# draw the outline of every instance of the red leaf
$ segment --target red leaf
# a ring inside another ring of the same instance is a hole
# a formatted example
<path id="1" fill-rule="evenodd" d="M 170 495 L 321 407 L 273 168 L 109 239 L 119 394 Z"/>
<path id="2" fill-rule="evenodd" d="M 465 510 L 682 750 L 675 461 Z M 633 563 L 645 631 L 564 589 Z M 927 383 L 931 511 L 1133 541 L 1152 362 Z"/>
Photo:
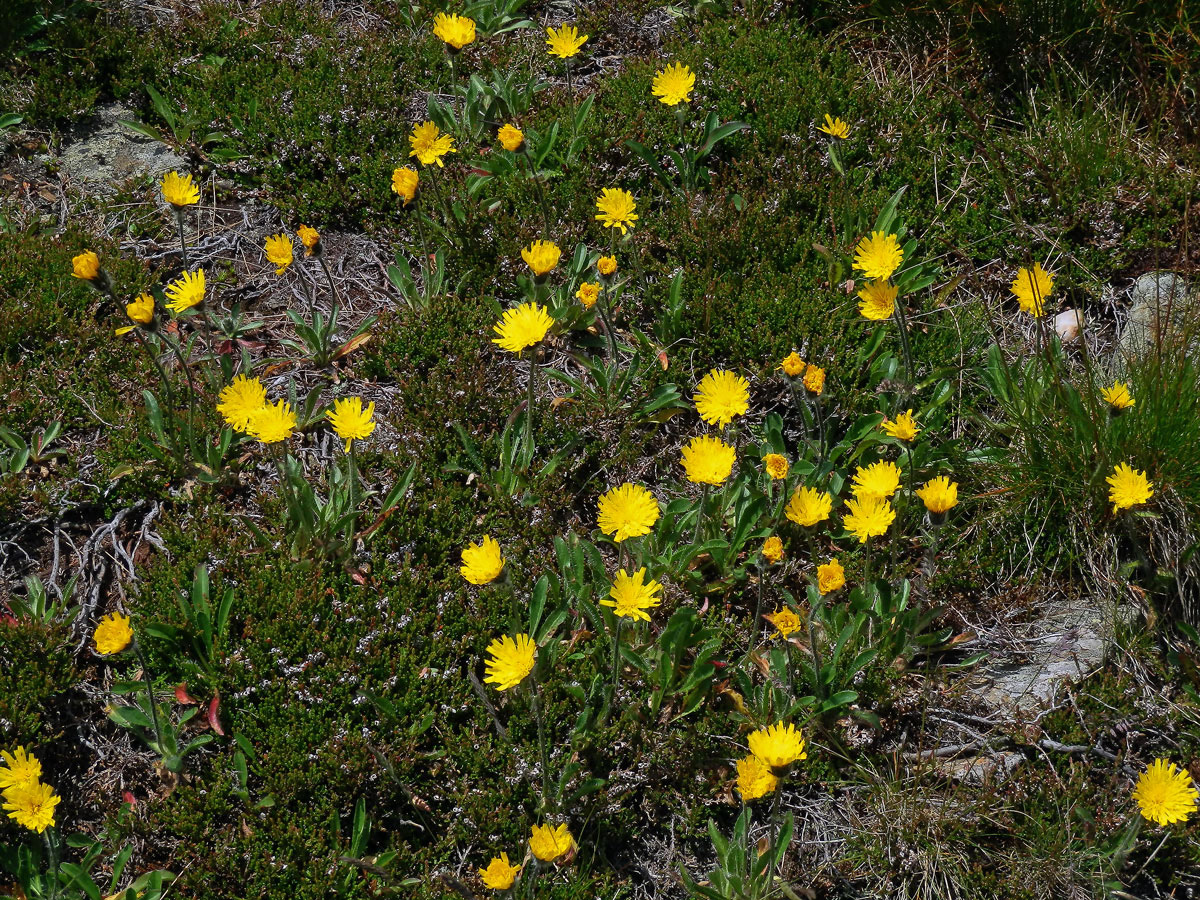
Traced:
<path id="1" fill-rule="evenodd" d="M 175 696 L 178 702 L 182 704 L 189 705 L 198 704 L 198 701 L 188 695 L 186 682 L 179 684 L 175 689 Z"/>
<path id="2" fill-rule="evenodd" d="M 209 705 L 207 718 L 214 732 L 221 736 L 225 736 L 225 732 L 219 720 L 219 711 L 220 697 L 218 692 L 213 697 Z"/>
<path id="3" fill-rule="evenodd" d="M 134 795 L 126 789 L 123 793 L 123 799 L 131 808 L 136 807 L 138 801 Z"/>

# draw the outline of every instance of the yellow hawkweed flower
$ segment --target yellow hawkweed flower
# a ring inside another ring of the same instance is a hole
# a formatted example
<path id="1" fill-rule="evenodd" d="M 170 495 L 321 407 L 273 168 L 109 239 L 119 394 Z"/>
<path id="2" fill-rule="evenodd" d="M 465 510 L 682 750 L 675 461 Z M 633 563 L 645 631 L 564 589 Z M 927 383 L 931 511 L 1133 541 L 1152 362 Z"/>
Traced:
<path id="1" fill-rule="evenodd" d="M 591 309 L 597 301 L 601 285 L 597 282 L 584 282 L 580 286 L 575 295 L 580 301 L 584 309 Z"/>
<path id="2" fill-rule="evenodd" d="M 884 536 L 895 517 L 895 512 L 887 499 L 874 495 L 848 500 L 846 504 L 849 512 L 844 518 L 844 527 L 864 544 L 870 537 Z"/>
<path id="3" fill-rule="evenodd" d="M 89 281 L 94 281 L 99 277 L 100 265 L 98 254 L 90 250 L 85 250 L 81 254 L 74 256 L 72 260 L 73 270 L 72 275 L 76 278 Z"/>
<path id="4" fill-rule="evenodd" d="M 1111 411 L 1114 415 L 1124 411 L 1134 406 L 1136 402 L 1132 395 L 1128 384 L 1115 380 L 1112 386 L 1102 391 L 1102 399 L 1109 404 Z"/>
<path id="5" fill-rule="evenodd" d="M 522 250 L 522 258 L 536 277 L 545 276 L 557 266 L 561 256 L 561 249 L 552 241 L 537 240 L 532 242 L 530 246 Z"/>
<path id="6" fill-rule="evenodd" d="M 546 308 L 533 302 L 529 302 L 512 309 L 506 310 L 500 320 L 492 328 L 498 336 L 491 341 L 512 353 L 519 353 L 528 347 L 533 346 L 540 342 L 556 321 L 550 316 Z"/>
<path id="7" fill-rule="evenodd" d="M 221 390 L 216 409 L 228 425 L 236 432 L 248 434 L 251 420 L 266 404 L 266 390 L 258 378 L 248 378 L 243 374 L 238 374 L 230 384 Z"/>
<path id="8" fill-rule="evenodd" d="M 713 485 L 720 485 L 730 476 L 736 455 L 735 448 L 708 434 L 693 438 L 682 450 L 682 461 L 688 481 Z"/>
<path id="9" fill-rule="evenodd" d="M 442 157 L 451 152 L 457 152 L 453 145 L 454 139 L 450 134 L 442 135 L 437 125 L 430 121 L 415 125 L 409 139 L 411 149 L 409 156 L 416 156 L 419 162 L 424 165 L 429 165 L 435 163 L 440 167 L 444 167 Z M 395 189 L 395 181 L 392 188 Z"/>
<path id="10" fill-rule="evenodd" d="M 661 605 L 661 597 L 658 596 L 662 589 L 661 584 L 653 579 L 643 584 L 647 570 L 643 567 L 631 574 L 621 570 L 616 575 L 608 598 L 599 601 L 600 605 L 613 608 L 617 616 L 636 620 L 649 621 L 650 617 L 645 610 Z"/>
<path id="11" fill-rule="evenodd" d="M 772 565 L 777 564 L 783 557 L 784 551 L 781 539 L 777 536 L 771 536 L 766 539 L 762 545 L 761 552 L 764 558 Z"/>
<path id="12" fill-rule="evenodd" d="M 505 565 L 499 544 L 486 533 L 478 544 L 472 543 L 462 550 L 460 573 L 469 584 L 482 585 L 490 583 L 500 576 Z"/>
<path id="13" fill-rule="evenodd" d="M 133 639 L 133 631 L 130 625 L 130 619 L 119 613 L 113 613 L 102 618 L 95 629 L 93 635 L 93 640 L 96 652 L 102 655 L 110 655 L 118 653 L 127 648 Z"/>
<path id="14" fill-rule="evenodd" d="M 830 593 L 839 589 L 845 585 L 845 573 L 840 561 L 835 558 L 824 564 L 819 565 L 817 569 L 818 590 L 822 595 Z"/>
<path id="15" fill-rule="evenodd" d="M 782 362 L 780 367 L 788 377 L 796 377 L 802 374 L 806 366 L 805 363 L 795 351 L 792 351 Z"/>
<path id="16" fill-rule="evenodd" d="M 511 124 L 504 124 L 499 130 L 497 136 L 500 143 L 505 150 L 514 153 L 520 151 L 524 145 L 525 139 L 522 131 Z"/>
<path id="17" fill-rule="evenodd" d="M 204 301 L 206 286 L 204 269 L 200 268 L 193 272 L 184 271 L 181 276 L 166 287 L 164 292 L 170 300 L 166 305 L 168 309 L 177 314 L 196 306 Z"/>
<path id="18" fill-rule="evenodd" d="M 247 426 L 248 433 L 262 443 L 266 444 L 277 443 L 285 440 L 291 436 L 297 424 L 296 414 L 290 404 L 283 400 L 279 400 L 274 404 L 264 403 L 264 405 L 250 414 Z"/>
<path id="19" fill-rule="evenodd" d="M 875 230 L 869 237 L 864 237 L 856 246 L 853 264 L 855 269 L 863 272 L 868 279 L 888 279 L 897 269 L 903 261 L 903 250 L 896 235 Z"/>
<path id="20" fill-rule="evenodd" d="M 1118 513 L 1122 510 L 1146 503 L 1153 495 L 1152 484 L 1148 479 L 1144 471 L 1133 470 L 1127 463 L 1120 463 L 1114 467 L 1113 475 L 1106 477 L 1106 482 L 1111 486 L 1108 499 L 1113 503 L 1113 514 Z"/>
<path id="21" fill-rule="evenodd" d="M 1044 301 L 1051 294 L 1055 275 L 1043 269 L 1040 263 L 1035 263 L 1032 270 L 1021 267 L 1010 289 L 1011 293 L 1017 297 L 1021 310 L 1037 317 L 1043 315 L 1045 311 Z"/>
<path id="22" fill-rule="evenodd" d="M 834 138 L 845 139 L 849 133 L 849 127 L 847 123 L 839 118 L 834 118 L 825 113 L 824 120 L 825 125 L 819 126 L 819 130 Z"/>
<path id="23" fill-rule="evenodd" d="M 868 320 L 875 321 L 886 320 L 894 314 L 898 288 L 885 280 L 875 280 L 867 283 L 857 293 L 860 298 L 859 309 L 861 315 Z"/>
<path id="24" fill-rule="evenodd" d="M 47 828 L 55 826 L 54 811 L 61 798 L 55 794 L 52 787 L 34 779 L 15 785 L 3 793 L 3 810 L 7 811 L 9 817 L 25 828 L 40 834 Z"/>
<path id="25" fill-rule="evenodd" d="M 171 172 L 164 175 L 161 184 L 162 195 L 165 201 L 177 210 L 181 210 L 185 206 L 197 204 L 199 200 L 199 188 L 194 184 L 190 173 L 182 175 L 176 172 Z"/>
<path id="26" fill-rule="evenodd" d="M 361 397 L 335 399 L 333 409 L 326 410 L 325 414 L 339 437 L 345 440 L 345 452 L 349 452 L 353 440 L 366 438 L 374 431 L 376 424 L 373 419 L 375 405 L 373 401 L 364 407 Z"/>
<path id="27" fill-rule="evenodd" d="M 1197 800 L 1200 794 L 1195 787 L 1187 770 L 1161 758 L 1154 761 L 1142 774 L 1132 795 L 1139 807 L 1142 816 L 1147 820 L 1164 827 L 1177 822 L 1184 822 L 1197 808 Z"/>
<path id="28" fill-rule="evenodd" d="M 8 751 L 0 751 L 0 757 L 3 761 L 3 766 L 0 766 L 0 789 L 6 790 L 18 784 L 39 780 L 42 774 L 42 767 L 40 761 L 32 754 L 27 752 L 23 746 L 17 746 L 11 755 Z"/>
<path id="29" fill-rule="evenodd" d="M 811 527 L 829 518 L 832 507 L 833 498 L 830 494 L 815 488 L 805 487 L 799 487 L 792 495 L 785 509 L 785 515 L 791 521 L 803 527 Z"/>
<path id="30" fill-rule="evenodd" d="M 265 252 L 269 261 L 276 265 L 276 274 L 280 275 L 291 265 L 294 260 L 293 246 L 290 238 L 284 234 L 267 237 L 265 241 Z"/>
<path id="31" fill-rule="evenodd" d="M 395 168 L 392 178 L 392 190 L 402 198 L 405 208 L 415 199 L 419 184 L 419 176 L 416 170 L 408 166 Z"/>
<path id="32" fill-rule="evenodd" d="M 499 857 L 493 857 L 486 868 L 478 870 L 486 888 L 496 890 L 508 890 L 513 886 L 516 876 L 521 872 L 522 866 L 512 866 L 506 853 L 502 852 Z"/>
<path id="33" fill-rule="evenodd" d="M 880 461 L 869 466 L 857 468 L 852 480 L 852 490 L 855 496 L 861 499 L 872 497 L 890 498 L 900 488 L 901 470 L 895 463 L 888 461 Z"/>
<path id="34" fill-rule="evenodd" d="M 660 516 L 658 501 L 647 488 L 628 482 L 610 490 L 600 497 L 598 503 L 598 524 L 602 532 L 618 543 L 628 538 L 639 537 L 649 533 Z"/>
<path id="35" fill-rule="evenodd" d="M 803 736 L 791 723 L 785 724 L 781 721 L 774 725 L 759 729 L 751 734 L 748 739 L 750 752 L 764 764 L 774 770 L 780 770 L 796 762 L 807 758 Z"/>
<path id="36" fill-rule="evenodd" d="M 439 12 L 434 18 L 433 34 L 445 43 L 452 52 L 457 52 L 474 41 L 476 36 L 476 23 L 469 17 Z"/>
<path id="37" fill-rule="evenodd" d="M 548 52 L 563 59 L 567 59 L 576 55 L 587 40 L 587 35 L 580 36 L 576 27 L 572 25 L 564 25 L 557 29 L 547 27 L 547 42 Z"/>
<path id="38" fill-rule="evenodd" d="M 617 261 L 615 256 L 601 256 L 597 263 L 597 270 L 602 276 L 609 277 L 617 271 Z"/>
<path id="39" fill-rule="evenodd" d="M 929 512 L 936 515 L 944 514 L 958 503 L 957 494 L 958 485 L 946 476 L 940 476 L 931 480 L 914 492 L 922 501 Z"/>
<path id="40" fill-rule="evenodd" d="M 905 442 L 911 442 L 916 438 L 920 430 L 915 421 L 914 412 L 910 409 L 897 416 L 895 420 L 885 419 L 880 426 L 889 436 Z"/>
<path id="41" fill-rule="evenodd" d="M 536 858 L 545 862 L 552 862 L 567 854 L 577 846 L 566 824 L 562 824 L 556 828 L 549 825 L 533 826 L 530 839 L 530 850 Z"/>
<path id="42" fill-rule="evenodd" d="M 698 413 L 707 424 L 714 425 L 723 431 L 735 416 L 744 415 L 748 410 L 748 380 L 728 370 L 713 369 L 701 380 L 693 397 Z"/>
<path id="43" fill-rule="evenodd" d="M 823 391 L 826 377 L 826 370 L 813 364 L 808 364 L 802 380 L 806 390 L 818 397 Z"/>
<path id="44" fill-rule="evenodd" d="M 315 229 L 301 223 L 296 234 L 305 248 L 305 256 L 308 257 L 313 255 L 321 239 L 320 233 Z"/>
<path id="45" fill-rule="evenodd" d="M 132 321 L 141 326 L 149 325 L 154 320 L 155 300 L 150 294 L 143 292 L 136 299 L 125 306 L 126 315 Z M 134 330 L 135 326 L 127 326 L 116 329 L 115 334 L 122 335 Z"/>
<path id="46" fill-rule="evenodd" d="M 763 616 L 776 628 L 778 636 L 786 640 L 791 634 L 799 630 L 802 626 L 802 622 L 799 616 L 788 607 L 784 607 L 774 613 Z"/>
<path id="47" fill-rule="evenodd" d="M 599 213 L 594 217 L 605 227 L 621 229 L 623 235 L 627 233 L 627 229 L 632 229 L 637 219 L 635 199 L 631 193 L 619 188 L 605 188 L 595 202 Z"/>
<path id="48" fill-rule="evenodd" d="M 485 683 L 494 684 L 499 691 L 509 690 L 521 684 L 534 668 L 538 649 L 529 635 L 522 633 L 513 638 L 505 635 L 492 641 L 486 651 L 491 657 L 485 661 Z"/>
<path id="49" fill-rule="evenodd" d="M 751 754 L 743 759 L 739 759 L 736 764 L 738 774 L 737 781 L 738 790 L 742 797 L 744 802 L 748 803 L 774 792 L 780 783 L 778 777 L 755 755 Z"/>
<path id="50" fill-rule="evenodd" d="M 682 102 L 690 101 L 690 94 L 695 84 L 695 76 L 685 64 L 673 63 L 655 74 L 652 85 L 652 93 L 663 103 L 669 106 L 675 106 Z"/>
<path id="51" fill-rule="evenodd" d="M 774 480 L 780 480 L 786 478 L 790 467 L 789 461 L 786 456 L 775 453 L 769 453 L 763 456 L 763 461 L 765 469 L 770 477 Z"/>

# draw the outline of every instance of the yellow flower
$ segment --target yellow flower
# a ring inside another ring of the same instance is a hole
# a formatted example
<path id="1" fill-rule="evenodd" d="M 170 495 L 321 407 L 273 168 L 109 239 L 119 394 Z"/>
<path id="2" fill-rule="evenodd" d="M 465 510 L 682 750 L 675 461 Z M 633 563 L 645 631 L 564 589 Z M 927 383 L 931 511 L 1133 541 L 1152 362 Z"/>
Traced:
<path id="1" fill-rule="evenodd" d="M 635 200 L 632 194 L 625 190 L 617 188 L 605 188 L 596 202 L 598 213 L 595 217 L 605 227 L 621 229 L 623 235 L 627 233 L 627 229 L 633 229 L 635 221 L 640 217 L 635 213 L 636 207 Z"/>
<path id="2" fill-rule="evenodd" d="M 419 184 L 419 176 L 416 170 L 408 166 L 395 168 L 392 178 L 392 190 L 402 198 L 403 206 L 407 207 L 415 198 Z"/>
<path id="3" fill-rule="evenodd" d="M 119 653 L 128 647 L 133 638 L 133 631 L 131 627 L 129 618 L 119 613 L 113 613 L 102 618 L 94 630 L 93 639 L 96 652 L 102 655 L 110 655 Z"/>
<path id="4" fill-rule="evenodd" d="M 685 64 L 673 63 L 655 74 L 652 85 L 652 93 L 663 103 L 669 106 L 675 106 L 682 102 L 690 101 L 690 94 L 695 84 L 695 76 Z"/>
<path id="5" fill-rule="evenodd" d="M 566 824 L 561 824 L 557 828 L 547 825 L 533 826 L 530 841 L 530 849 L 535 857 L 546 862 L 551 862 L 567 854 L 577 846 Z"/>
<path id="6" fill-rule="evenodd" d="M 517 634 L 515 639 L 506 635 L 492 641 L 486 649 L 491 658 L 485 661 L 485 682 L 495 685 L 498 690 L 505 691 L 520 685 L 533 669 L 537 654 L 537 647 L 528 634 Z"/>
<path id="7" fill-rule="evenodd" d="M 735 458 L 735 449 L 718 438 L 708 435 L 701 435 L 693 438 L 682 450 L 682 462 L 689 482 L 720 485 L 730 476 Z"/>
<path id="8" fill-rule="evenodd" d="M 1012 294 L 1016 296 L 1022 311 L 1038 316 L 1045 313 L 1044 301 L 1052 293 L 1055 274 L 1044 270 L 1040 263 L 1035 263 L 1032 270 L 1021 267 L 1010 289 Z"/>
<path id="9" fill-rule="evenodd" d="M 276 275 L 282 274 L 292 263 L 294 259 L 293 246 L 290 238 L 285 233 L 273 236 L 267 237 L 265 241 L 265 252 L 269 261 L 277 266 Z"/>
<path id="10" fill-rule="evenodd" d="M 826 370 L 813 364 L 808 364 L 803 377 L 803 383 L 806 389 L 811 393 L 818 396 L 823 392 L 826 376 Z"/>
<path id="11" fill-rule="evenodd" d="M 701 380 L 693 397 L 698 413 L 707 424 L 716 425 L 721 431 L 735 416 L 744 415 L 748 410 L 748 381 L 735 373 L 725 370 L 713 369 Z"/>
<path id="12" fill-rule="evenodd" d="M 1164 827 L 1176 822 L 1184 822 L 1197 808 L 1198 793 L 1187 770 L 1177 766 L 1165 759 L 1157 759 L 1140 776 L 1133 794 L 1142 815 L 1145 819 Z"/>
<path id="13" fill-rule="evenodd" d="M 870 497 L 889 498 L 900 488 L 901 469 L 894 463 L 889 461 L 880 461 L 869 466 L 857 468 L 852 481 L 852 490 L 856 497 L 863 499 Z"/>
<path id="14" fill-rule="evenodd" d="M 0 757 L 5 765 L 0 766 L 0 789 L 6 790 L 16 785 L 37 780 L 41 777 L 42 769 L 40 761 L 32 754 L 27 752 L 23 746 L 17 746 L 11 755 L 8 751 L 0 751 Z"/>
<path id="15" fill-rule="evenodd" d="M 73 277 L 84 280 L 93 281 L 97 279 L 100 269 L 99 256 L 91 250 L 86 250 L 72 259 L 73 271 Z"/>
<path id="16" fill-rule="evenodd" d="M 855 248 L 854 268 L 863 272 L 866 277 L 872 279 L 887 279 L 897 270 L 903 259 L 903 251 L 895 234 L 874 231 L 870 236 L 862 239 Z"/>
<path id="17" fill-rule="evenodd" d="M 561 250 L 553 241 L 536 240 L 529 247 L 522 250 L 522 258 L 537 278 L 546 275 L 556 267 L 561 257 Z"/>
<path id="18" fill-rule="evenodd" d="M 957 483 L 951 482 L 947 476 L 939 476 L 929 481 L 921 488 L 916 490 L 915 494 L 921 499 L 929 512 L 935 514 L 942 514 L 946 512 L 957 504 Z"/>
<path id="19" fill-rule="evenodd" d="M 839 118 L 832 118 L 829 114 L 825 114 L 824 119 L 825 125 L 819 126 L 819 130 L 834 138 L 845 139 L 849 133 L 849 127 L 847 123 Z"/>
<path id="20" fill-rule="evenodd" d="M 777 536 L 771 536 L 766 539 L 762 545 L 761 552 L 764 558 L 771 564 L 777 564 L 783 557 L 784 551 L 781 539 Z"/>
<path id="21" fill-rule="evenodd" d="M 572 25 L 564 25 L 557 29 L 547 27 L 547 44 L 549 53 L 563 59 L 567 59 L 577 54 L 588 38 L 587 34 L 580 36 L 576 27 Z"/>
<path id="22" fill-rule="evenodd" d="M 617 270 L 617 261 L 615 256 L 601 256 L 597 263 L 597 269 L 601 275 L 607 277 L 613 275 Z"/>
<path id="23" fill-rule="evenodd" d="M 247 428 L 249 434 L 264 444 L 277 443 L 285 440 L 291 436 L 297 424 L 297 418 L 290 404 L 282 399 L 273 404 L 266 403 L 250 415 Z"/>
<path id="24" fill-rule="evenodd" d="M 166 305 L 168 309 L 177 314 L 193 307 L 203 302 L 206 288 L 204 271 L 201 267 L 194 272 L 184 271 L 181 276 L 166 287 L 165 294 L 171 300 Z"/>
<path id="25" fill-rule="evenodd" d="M 597 301 L 599 295 L 600 285 L 598 282 L 584 282 L 580 286 L 575 296 L 579 299 L 584 309 L 591 309 Z"/>
<path id="26" fill-rule="evenodd" d="M 775 791 L 779 783 L 778 777 L 757 757 L 752 754 L 737 761 L 736 765 L 738 774 L 737 781 L 738 792 L 742 795 L 743 801 L 747 803 L 760 798 Z"/>
<path id="27" fill-rule="evenodd" d="M 1106 478 L 1107 483 L 1111 486 L 1108 500 L 1113 503 L 1113 513 L 1145 503 L 1153 496 L 1152 484 L 1147 478 L 1144 471 L 1133 470 L 1127 463 L 1120 463 L 1115 467 L 1112 475 Z"/>
<path id="28" fill-rule="evenodd" d="M 907 442 L 913 441 L 921 431 L 915 421 L 913 411 L 910 409 L 897 416 L 895 420 L 886 419 L 881 423 L 881 427 L 888 435 L 899 440 Z"/>
<path id="29" fill-rule="evenodd" d="M 8 816 L 22 826 L 40 834 L 48 827 L 54 827 L 54 811 L 61 798 L 55 795 L 52 787 L 35 780 L 20 783 L 3 792 L 3 809 L 8 812 Z"/>
<path id="30" fill-rule="evenodd" d="M 794 350 L 781 362 L 781 367 L 785 374 L 790 377 L 796 377 L 803 373 L 806 364 Z"/>
<path id="31" fill-rule="evenodd" d="M 780 480 L 786 478 L 790 467 L 787 457 L 776 453 L 769 453 L 763 456 L 763 460 L 764 466 L 769 476 L 775 480 Z"/>
<path id="32" fill-rule="evenodd" d="M 435 16 L 433 34 L 456 52 L 473 42 L 476 36 L 476 24 L 471 18 L 454 14 L 440 12 Z"/>
<path id="33" fill-rule="evenodd" d="M 898 288 L 885 280 L 875 280 L 869 282 L 857 292 L 861 300 L 859 306 L 860 313 L 864 318 L 874 321 L 886 320 L 893 314 L 898 293 Z"/>
<path id="34" fill-rule="evenodd" d="M 764 764 L 774 770 L 782 769 L 797 761 L 806 759 L 805 742 L 801 734 L 792 723 L 785 724 L 781 721 L 774 725 L 759 729 L 750 735 L 748 741 L 750 752 Z"/>
<path id="35" fill-rule="evenodd" d="M 451 135 L 442 135 L 437 125 L 430 121 L 415 125 L 409 139 L 411 149 L 409 156 L 416 156 L 421 164 L 426 165 L 436 163 L 439 167 L 443 167 L 442 157 L 448 153 L 457 151 L 453 146 L 454 140 Z M 392 187 L 395 191 L 395 179 Z"/>
<path id="36" fill-rule="evenodd" d="M 792 495 L 785 510 L 786 517 L 791 521 L 803 527 L 811 527 L 829 518 L 832 507 L 833 498 L 829 493 L 808 487 L 799 487 Z"/>
<path id="37" fill-rule="evenodd" d="M 817 569 L 818 583 L 818 590 L 822 595 L 830 593 L 839 589 L 845 585 L 845 572 L 839 561 L 835 558 L 824 564 L 819 565 Z"/>
<path id="38" fill-rule="evenodd" d="M 305 257 L 312 256 L 317 246 L 320 242 L 320 233 L 315 229 L 303 224 L 301 224 L 297 230 L 297 235 L 305 248 Z"/>
<path id="39" fill-rule="evenodd" d="M 510 124 L 504 124 L 498 131 L 498 139 L 504 149 L 510 152 L 518 152 L 524 145 L 524 136 L 521 130 Z"/>
<path id="40" fill-rule="evenodd" d="M 512 866 L 506 853 L 502 852 L 499 857 L 493 857 L 486 868 L 478 870 L 485 886 L 494 890 L 506 890 L 511 888 L 523 866 Z"/>
<path id="41" fill-rule="evenodd" d="M 221 390 L 217 407 L 218 412 L 233 430 L 243 434 L 249 433 L 250 423 L 254 415 L 266 405 L 266 391 L 258 378 L 248 378 L 243 374 L 239 374 L 233 379 L 232 383 Z"/>
<path id="42" fill-rule="evenodd" d="M 628 538 L 649 534 L 660 515 L 658 501 L 646 487 L 626 483 L 610 490 L 600 497 L 598 503 L 598 524 L 602 532 L 618 543 Z"/>
<path id="43" fill-rule="evenodd" d="M 658 595 L 662 589 L 661 584 L 653 579 L 643 584 L 647 570 L 643 567 L 631 575 L 623 570 L 618 572 L 611 587 L 609 598 L 599 600 L 600 605 L 613 608 L 617 616 L 636 620 L 649 621 L 650 617 L 645 610 L 661 605 L 661 599 Z"/>
<path id="44" fill-rule="evenodd" d="M 147 293 L 143 292 L 136 299 L 125 306 L 126 315 L 131 321 L 143 326 L 150 324 L 154 319 L 155 302 L 153 297 Z M 125 334 L 133 330 L 135 326 L 126 326 L 115 330 L 117 335 Z"/>
<path id="45" fill-rule="evenodd" d="M 1112 386 L 1103 390 L 1102 397 L 1110 406 L 1113 413 L 1119 413 L 1135 405 L 1136 402 L 1132 395 L 1128 384 L 1115 380 Z"/>
<path id="46" fill-rule="evenodd" d="M 501 320 L 494 325 L 493 330 L 499 336 L 491 341 L 512 353 L 520 353 L 526 348 L 538 344 L 553 325 L 555 320 L 549 316 L 547 309 L 533 302 L 529 302 L 512 309 L 506 310 Z"/>
<path id="47" fill-rule="evenodd" d="M 850 512 L 844 517 L 844 526 L 864 544 L 870 537 L 884 536 L 895 517 L 895 512 L 887 500 L 876 495 L 846 501 L 846 505 Z"/>
<path id="48" fill-rule="evenodd" d="M 499 544 L 486 533 L 478 544 L 472 543 L 462 550 L 460 573 L 470 584 L 481 585 L 490 583 L 500 576 L 505 565 Z"/>
<path id="49" fill-rule="evenodd" d="M 785 640 L 793 633 L 799 630 L 802 626 L 801 620 L 797 614 L 788 607 L 784 607 L 772 614 L 764 615 L 765 619 L 773 624 L 777 631 L 777 635 Z"/>
<path id="50" fill-rule="evenodd" d="M 335 399 L 333 409 L 326 410 L 326 415 L 338 436 L 346 441 L 345 452 L 349 452 L 353 440 L 366 438 L 374 431 L 376 424 L 373 419 L 375 405 L 373 401 L 364 407 L 361 397 Z"/>
<path id="51" fill-rule="evenodd" d="M 165 201 L 177 210 L 181 210 L 185 206 L 197 204 L 199 200 L 199 189 L 193 182 L 191 174 L 180 175 L 177 171 L 164 174 L 161 184 L 162 195 Z"/>

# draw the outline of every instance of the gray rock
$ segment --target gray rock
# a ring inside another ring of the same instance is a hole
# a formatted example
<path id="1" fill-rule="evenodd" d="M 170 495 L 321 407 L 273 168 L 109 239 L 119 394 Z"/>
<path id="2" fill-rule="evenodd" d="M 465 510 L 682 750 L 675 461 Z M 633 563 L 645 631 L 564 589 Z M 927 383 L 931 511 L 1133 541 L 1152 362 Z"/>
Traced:
<path id="1" fill-rule="evenodd" d="M 1006 780 L 1025 759 L 1021 753 L 1013 751 L 1003 751 L 990 755 L 981 755 L 938 762 L 936 767 L 938 772 L 944 776 L 970 785 L 996 785 Z"/>
<path id="2" fill-rule="evenodd" d="M 163 144 L 137 134 L 119 123 L 120 119 L 137 120 L 137 115 L 133 111 L 114 103 L 99 109 L 100 127 L 88 136 L 64 147 L 58 162 L 60 171 L 92 191 L 106 192 L 130 178 L 143 175 L 156 178 L 171 170 L 186 171 L 186 162 Z"/>
<path id="3" fill-rule="evenodd" d="M 1195 293 L 1190 292 L 1184 279 L 1171 272 L 1151 272 L 1141 276 L 1130 289 L 1130 307 L 1126 323 L 1119 340 L 1119 349 L 1122 357 L 1118 362 L 1142 355 L 1162 338 L 1185 327 L 1194 312 Z"/>

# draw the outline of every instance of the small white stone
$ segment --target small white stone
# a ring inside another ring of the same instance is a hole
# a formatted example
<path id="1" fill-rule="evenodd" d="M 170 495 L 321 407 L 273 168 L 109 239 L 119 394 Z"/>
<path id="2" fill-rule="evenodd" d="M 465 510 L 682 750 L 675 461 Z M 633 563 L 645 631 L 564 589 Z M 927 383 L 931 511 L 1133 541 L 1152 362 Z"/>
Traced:
<path id="1" fill-rule="evenodd" d="M 1078 339 L 1083 326 L 1083 318 L 1081 313 L 1074 309 L 1068 309 L 1056 315 L 1054 322 L 1055 330 L 1062 343 L 1070 343 Z"/>

